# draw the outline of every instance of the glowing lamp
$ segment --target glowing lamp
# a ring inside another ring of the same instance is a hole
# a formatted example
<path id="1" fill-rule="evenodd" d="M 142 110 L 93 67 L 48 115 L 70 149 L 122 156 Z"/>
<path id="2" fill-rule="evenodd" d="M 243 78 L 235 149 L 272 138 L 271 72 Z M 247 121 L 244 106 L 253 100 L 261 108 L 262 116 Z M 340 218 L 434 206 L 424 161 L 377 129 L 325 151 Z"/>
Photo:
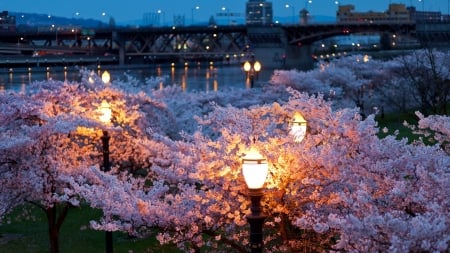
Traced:
<path id="1" fill-rule="evenodd" d="M 107 101 L 105 100 L 103 100 L 101 104 L 99 109 L 100 113 L 99 120 L 100 118 L 100 121 L 106 124 L 110 123 L 112 116 L 112 112 L 111 107 Z"/>
<path id="2" fill-rule="evenodd" d="M 301 114 L 302 113 L 296 112 L 291 122 L 290 121 L 291 127 L 290 133 L 294 138 L 295 142 L 301 142 L 304 138 L 306 134 L 307 126 L 307 122 Z"/>
<path id="3" fill-rule="evenodd" d="M 261 70 L 261 63 L 259 61 L 255 61 L 254 63 L 254 67 L 253 65 L 255 71 L 258 72 Z"/>
<path id="4" fill-rule="evenodd" d="M 111 77 L 110 78 L 110 73 L 108 71 L 104 71 L 101 78 L 102 78 L 103 83 L 105 84 L 109 84 Z"/>
<path id="5" fill-rule="evenodd" d="M 249 189 L 261 189 L 265 182 L 268 172 L 268 164 L 266 159 L 256 150 L 253 148 L 251 148 L 242 159 L 242 171 L 246 184 Z"/>
<path id="6" fill-rule="evenodd" d="M 251 63 L 248 61 L 246 61 L 243 66 L 245 72 L 249 72 L 251 69 Z"/>

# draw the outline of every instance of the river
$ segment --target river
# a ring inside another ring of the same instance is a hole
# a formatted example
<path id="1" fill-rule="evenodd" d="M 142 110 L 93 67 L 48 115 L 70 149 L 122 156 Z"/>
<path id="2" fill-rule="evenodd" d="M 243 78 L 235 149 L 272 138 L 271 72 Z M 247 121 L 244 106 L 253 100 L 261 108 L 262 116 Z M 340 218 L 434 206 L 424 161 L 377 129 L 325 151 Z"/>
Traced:
<path id="1" fill-rule="evenodd" d="M 162 77 L 159 86 L 160 88 L 172 85 L 180 86 L 184 91 L 213 91 L 222 90 L 227 87 L 240 88 L 250 88 L 250 82 L 245 73 L 240 65 L 230 65 L 222 64 L 216 65 L 207 63 L 203 63 L 194 66 L 186 65 L 170 66 L 172 65 L 135 65 L 119 67 L 117 66 L 96 66 L 88 68 L 100 75 L 103 71 L 107 70 L 111 73 L 112 82 L 119 80 L 126 80 L 126 75 L 133 77 L 142 82 L 149 78 Z M 0 90 L 7 90 L 22 91 L 26 90 L 29 84 L 36 81 L 54 80 L 71 82 L 80 81 L 80 73 L 77 67 L 56 67 L 34 68 L 29 69 L 25 68 L 10 69 L 6 68 L 0 69 Z M 273 72 L 273 69 L 264 69 L 264 67 L 255 79 L 255 86 L 269 80 Z"/>

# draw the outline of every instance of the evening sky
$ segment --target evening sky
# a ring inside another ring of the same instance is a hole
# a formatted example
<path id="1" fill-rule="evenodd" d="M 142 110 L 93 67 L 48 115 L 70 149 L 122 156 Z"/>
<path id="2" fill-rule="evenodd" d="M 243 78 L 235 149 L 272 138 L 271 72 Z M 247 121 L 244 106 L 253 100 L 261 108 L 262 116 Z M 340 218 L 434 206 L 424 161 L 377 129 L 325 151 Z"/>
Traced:
<path id="1" fill-rule="evenodd" d="M 191 23 L 194 16 L 194 22 L 207 22 L 210 17 L 221 18 L 227 18 L 216 15 L 219 13 L 234 13 L 244 16 L 246 0 L 112 0 L 68 0 L 64 1 L 60 0 L 0 0 L 0 10 L 6 10 L 12 12 L 18 12 L 46 14 L 52 16 L 87 18 L 93 18 L 107 22 L 112 16 L 118 24 L 124 24 L 134 21 L 143 19 L 144 13 L 155 13 L 159 12 L 170 23 L 174 15 L 184 16 L 187 23 Z M 306 0 L 272 0 L 274 13 L 274 19 L 291 17 L 306 5 L 312 17 L 324 16 L 335 17 L 337 6 L 334 0 L 312 0 L 312 4 Z M 357 12 L 364 12 L 370 10 L 380 12 L 386 10 L 389 3 L 401 3 L 416 6 L 418 10 L 433 11 L 440 11 L 444 14 L 448 13 L 450 0 L 400 0 L 396 1 L 382 0 L 342 0 L 337 4 L 354 4 Z M 285 8 L 287 3 L 290 8 Z"/>

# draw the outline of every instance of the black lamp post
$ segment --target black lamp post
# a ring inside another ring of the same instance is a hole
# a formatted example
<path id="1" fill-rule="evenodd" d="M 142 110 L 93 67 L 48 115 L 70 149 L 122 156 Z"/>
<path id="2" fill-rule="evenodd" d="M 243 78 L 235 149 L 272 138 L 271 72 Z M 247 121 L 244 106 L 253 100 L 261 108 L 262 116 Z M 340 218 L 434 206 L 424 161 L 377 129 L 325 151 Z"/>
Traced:
<path id="1" fill-rule="evenodd" d="M 242 159 L 242 171 L 248 190 L 248 196 L 250 197 L 251 203 L 250 209 L 251 213 L 246 218 L 250 225 L 250 245 L 251 253 L 263 253 L 263 228 L 264 222 L 267 216 L 263 211 L 261 200 L 264 196 L 263 187 L 268 174 L 268 164 L 266 159 L 255 149 L 251 148 Z M 290 122 L 291 127 L 290 134 L 293 135 L 295 142 L 300 142 L 305 138 L 307 127 L 307 122 L 300 112 L 296 112 Z"/>
<path id="2" fill-rule="evenodd" d="M 247 215 L 247 219 L 250 225 L 250 245 L 251 253 L 263 253 L 263 228 L 264 222 L 267 216 L 263 213 L 261 202 L 263 195 L 263 186 L 268 173 L 268 166 L 267 161 L 259 152 L 254 149 L 250 149 L 250 151 L 243 157 L 242 168 L 243 175 L 249 191 L 249 195 L 251 202 L 251 208 L 250 206 L 251 213 Z"/>
<path id="3" fill-rule="evenodd" d="M 258 61 L 254 61 L 252 58 L 252 61 L 246 61 L 243 66 L 245 73 L 246 71 L 246 76 L 250 81 L 250 88 L 253 88 L 254 86 L 254 82 L 255 76 L 256 74 L 256 78 L 261 68 L 261 63 Z"/>
<path id="4" fill-rule="evenodd" d="M 106 130 L 104 130 L 101 138 L 103 146 L 103 171 L 107 172 L 111 169 L 110 165 L 109 154 L 109 144 L 110 136 Z M 105 252 L 108 253 L 113 253 L 113 242 L 112 231 L 106 231 L 105 234 Z"/>
<path id="5" fill-rule="evenodd" d="M 103 130 L 103 134 L 101 138 L 102 142 L 103 164 L 102 169 L 106 172 L 110 171 L 111 168 L 109 156 L 110 153 L 109 148 L 109 144 L 110 136 L 106 130 Z M 100 106 L 100 120 L 105 124 L 109 124 L 111 120 L 112 113 L 111 108 L 107 101 L 103 100 Z M 105 253 L 113 253 L 113 240 L 112 231 L 105 231 Z M 109 73 L 107 82 L 109 82 Z M 107 81 L 102 77 L 103 81 Z"/>

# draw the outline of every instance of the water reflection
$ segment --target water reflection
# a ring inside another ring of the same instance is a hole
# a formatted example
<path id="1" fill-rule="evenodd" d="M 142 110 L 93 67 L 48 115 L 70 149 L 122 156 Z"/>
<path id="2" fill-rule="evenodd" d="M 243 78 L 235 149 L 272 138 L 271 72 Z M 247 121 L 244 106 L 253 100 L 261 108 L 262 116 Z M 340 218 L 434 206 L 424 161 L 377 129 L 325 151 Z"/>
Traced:
<path id="1" fill-rule="evenodd" d="M 122 68 L 115 66 L 95 66 L 93 70 L 100 76 L 105 69 L 110 72 L 113 81 L 122 80 L 127 80 L 127 76 L 131 76 L 142 82 L 152 78 L 159 78 L 159 83 L 155 83 L 155 88 L 161 89 L 168 86 L 175 85 L 181 87 L 183 91 L 217 91 L 228 87 L 239 88 L 250 88 L 250 84 L 240 65 L 223 65 L 217 66 L 212 62 L 206 64 L 179 64 L 142 66 L 129 66 Z M 78 82 L 81 78 L 79 71 L 76 67 L 48 67 L 44 68 L 18 68 L 0 69 L 0 90 L 7 90 L 24 91 L 29 84 L 35 81 L 53 80 L 71 82 Z M 266 71 L 264 76 L 259 78 L 259 82 L 267 81 L 270 77 L 272 71 Z"/>

